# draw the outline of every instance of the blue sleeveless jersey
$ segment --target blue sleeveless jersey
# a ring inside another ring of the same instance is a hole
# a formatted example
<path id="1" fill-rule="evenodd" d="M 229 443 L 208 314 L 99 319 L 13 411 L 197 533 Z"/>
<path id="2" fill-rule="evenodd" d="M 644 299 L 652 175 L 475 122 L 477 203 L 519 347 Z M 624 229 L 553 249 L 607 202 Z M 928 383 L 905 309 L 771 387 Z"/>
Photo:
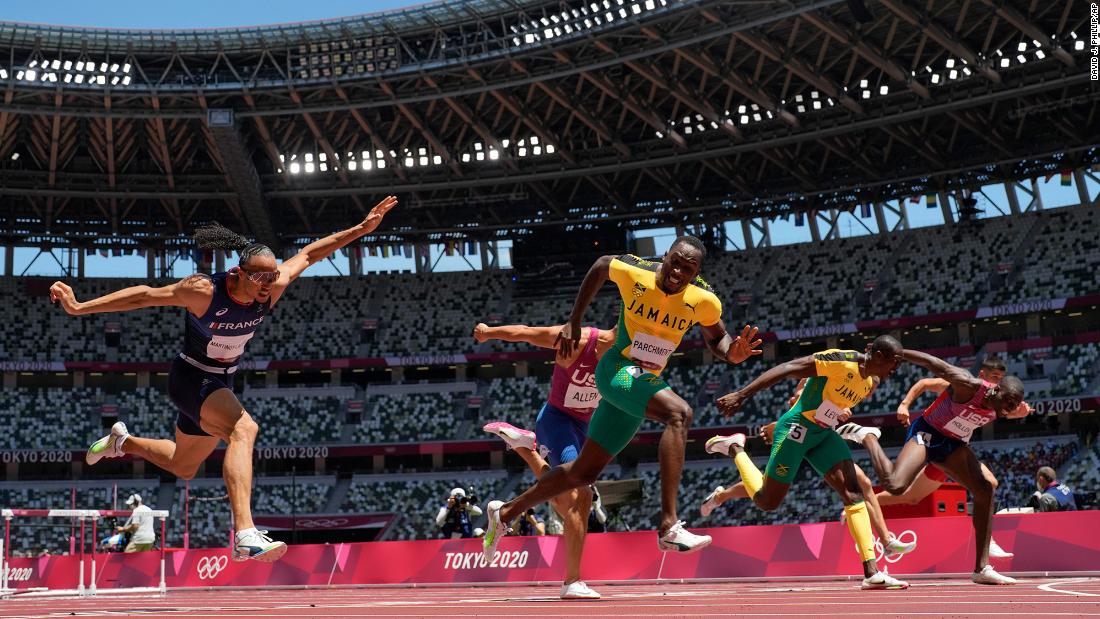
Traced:
<path id="1" fill-rule="evenodd" d="M 197 317 L 190 312 L 186 312 L 184 354 L 194 360 L 215 367 L 225 368 L 234 365 L 243 353 L 245 346 L 265 319 L 271 313 L 270 300 L 262 304 L 258 302 L 241 303 L 230 296 L 227 287 L 227 273 L 222 272 L 208 276 L 214 287 L 212 300 L 204 315 Z"/>

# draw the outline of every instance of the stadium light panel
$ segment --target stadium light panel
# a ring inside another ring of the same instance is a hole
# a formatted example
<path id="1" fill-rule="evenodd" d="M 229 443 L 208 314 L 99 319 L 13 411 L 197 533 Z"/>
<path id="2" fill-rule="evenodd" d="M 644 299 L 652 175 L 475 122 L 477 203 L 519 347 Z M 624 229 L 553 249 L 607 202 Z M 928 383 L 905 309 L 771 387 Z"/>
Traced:
<path id="1" fill-rule="evenodd" d="M 879 91 L 880 95 L 884 96 L 888 94 L 889 90 L 889 89 L 888 85 L 884 84 L 882 86 L 881 84 Z"/>
<path id="2" fill-rule="evenodd" d="M 957 79 L 958 75 L 958 71 L 953 69 L 949 72 L 948 77 L 949 79 L 953 80 Z"/>
<path id="3" fill-rule="evenodd" d="M 1027 60 L 1025 56 L 1021 54 L 1017 56 L 1017 59 L 1021 64 L 1026 63 Z"/>
<path id="4" fill-rule="evenodd" d="M 1036 57 L 1039 59 L 1043 59 L 1046 57 L 1045 56 L 1044 52 L 1040 49 L 1035 52 Z"/>
<path id="5" fill-rule="evenodd" d="M 1083 40 L 1077 40 L 1074 45 L 1074 47 L 1075 51 L 1079 51 L 1083 50 L 1085 46 Z"/>
<path id="6" fill-rule="evenodd" d="M 938 84 L 940 80 L 940 75 L 938 74 L 932 74 L 931 79 L 931 83 L 934 84 Z"/>
<path id="7" fill-rule="evenodd" d="M 37 73 L 33 70 L 27 70 L 25 73 L 26 78 L 29 82 L 35 80 Z M 19 76 L 22 80 L 23 75 Z"/>
<path id="8" fill-rule="evenodd" d="M 1002 58 L 1000 65 L 1002 68 L 1007 68 L 1010 64 L 1010 60 L 1006 57 L 1007 58 Z"/>
<path id="9" fill-rule="evenodd" d="M 440 155 L 434 155 L 432 159 L 434 165 L 441 165 L 442 163 L 442 159 Z"/>
<path id="10" fill-rule="evenodd" d="M 1022 52 L 1026 51 L 1027 47 L 1026 43 L 1022 42 L 1021 41 L 1018 45 L 1018 51 Z"/>
<path id="11" fill-rule="evenodd" d="M 315 164 L 313 163 L 306 163 L 304 167 L 304 169 L 305 173 L 310 174 L 314 173 L 315 171 Z"/>
<path id="12" fill-rule="evenodd" d="M 290 174 L 299 174 L 301 171 L 301 167 L 300 163 L 296 162 L 292 162 L 289 167 Z"/>

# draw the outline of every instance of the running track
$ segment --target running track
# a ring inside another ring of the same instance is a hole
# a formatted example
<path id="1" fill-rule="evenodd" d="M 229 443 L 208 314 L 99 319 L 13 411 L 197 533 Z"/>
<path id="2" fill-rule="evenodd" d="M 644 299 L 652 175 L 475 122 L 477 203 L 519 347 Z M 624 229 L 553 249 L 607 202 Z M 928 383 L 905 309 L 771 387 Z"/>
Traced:
<path id="1" fill-rule="evenodd" d="M 101 595 L 95 598 L 19 598 L 0 600 L 0 616 L 13 619 L 41 619 L 61 617 L 200 617 L 214 619 L 236 619 L 278 617 L 448 617 L 466 619 L 477 617 L 523 618 L 726 617 L 867 617 L 905 616 L 914 617 L 1100 617 L 1100 578 L 1030 578 L 1014 586 L 998 587 L 978 586 L 962 580 L 918 581 L 907 591 L 860 591 L 855 582 L 817 582 L 803 586 L 762 582 L 604 585 L 597 587 L 605 597 L 601 600 L 564 602 L 557 599 L 558 586 L 387 588 L 292 590 L 174 591 L 163 596 L 154 594 Z"/>

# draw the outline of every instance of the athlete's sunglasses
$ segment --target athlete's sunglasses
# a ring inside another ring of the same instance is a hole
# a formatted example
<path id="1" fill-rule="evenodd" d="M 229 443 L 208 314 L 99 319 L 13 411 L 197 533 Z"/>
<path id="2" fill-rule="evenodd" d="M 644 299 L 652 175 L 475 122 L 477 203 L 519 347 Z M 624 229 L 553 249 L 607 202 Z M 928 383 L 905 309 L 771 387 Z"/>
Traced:
<path id="1" fill-rule="evenodd" d="M 261 285 L 268 285 L 273 283 L 278 280 L 280 273 L 278 270 L 272 271 L 249 271 L 239 267 L 238 272 L 244 275 L 251 282 Z"/>

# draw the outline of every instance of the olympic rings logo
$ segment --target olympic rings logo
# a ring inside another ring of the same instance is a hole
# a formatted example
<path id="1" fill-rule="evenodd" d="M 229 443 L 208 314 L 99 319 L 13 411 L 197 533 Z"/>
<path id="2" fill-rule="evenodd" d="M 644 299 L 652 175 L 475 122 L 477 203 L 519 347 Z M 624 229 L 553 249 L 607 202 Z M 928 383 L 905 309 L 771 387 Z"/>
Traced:
<path id="1" fill-rule="evenodd" d="M 296 523 L 297 526 L 303 528 L 333 528 L 343 526 L 349 523 L 348 519 L 345 518 L 321 519 L 310 519 L 298 520 Z"/>
<path id="2" fill-rule="evenodd" d="M 228 559 L 224 554 L 219 556 L 208 556 L 200 558 L 197 564 L 197 574 L 199 578 L 205 580 L 214 578 L 227 567 Z"/>
<path id="3" fill-rule="evenodd" d="M 886 554 L 882 541 L 876 538 L 875 543 L 876 560 L 884 560 L 888 563 L 894 564 L 901 560 L 904 554 Z M 915 532 L 911 530 L 906 530 L 895 536 L 898 541 L 905 544 L 917 542 L 917 536 Z"/>

